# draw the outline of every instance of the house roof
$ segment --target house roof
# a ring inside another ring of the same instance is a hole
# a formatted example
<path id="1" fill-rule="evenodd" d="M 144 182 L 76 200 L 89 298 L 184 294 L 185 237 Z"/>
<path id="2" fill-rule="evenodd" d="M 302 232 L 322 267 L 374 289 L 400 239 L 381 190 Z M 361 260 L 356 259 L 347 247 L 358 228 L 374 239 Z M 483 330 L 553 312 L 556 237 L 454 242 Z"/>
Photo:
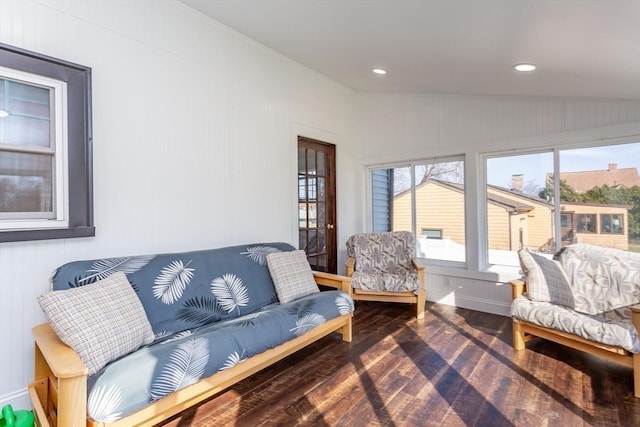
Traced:
<path id="1" fill-rule="evenodd" d="M 629 188 L 635 186 L 640 186 L 640 175 L 635 167 L 618 169 L 616 164 L 610 164 L 608 169 L 604 170 L 570 172 L 560 173 L 560 179 L 565 181 L 569 186 L 579 193 L 585 192 L 595 187 L 601 187 L 605 185 L 613 188 L 622 187 Z M 551 178 L 552 174 L 547 174 L 547 179 Z"/>
<path id="2" fill-rule="evenodd" d="M 496 194 L 488 193 L 487 198 L 488 202 L 502 207 L 508 210 L 518 212 L 529 212 L 535 208 L 531 205 L 524 202 L 526 201 L 521 202 L 505 197 Z M 429 178 L 428 180 L 416 186 L 416 190 L 425 185 L 432 183 L 462 193 L 464 192 L 464 185 L 462 184 L 438 180 L 439 179 Z M 522 193 L 513 191 L 499 187 L 498 188 L 514 194 L 520 198 L 526 199 L 528 197 L 523 197 Z M 540 198 L 538 201 L 545 204 L 549 203 Z M 399 194 L 394 197 L 397 197 L 405 193 L 410 190 L 407 190 Z"/>

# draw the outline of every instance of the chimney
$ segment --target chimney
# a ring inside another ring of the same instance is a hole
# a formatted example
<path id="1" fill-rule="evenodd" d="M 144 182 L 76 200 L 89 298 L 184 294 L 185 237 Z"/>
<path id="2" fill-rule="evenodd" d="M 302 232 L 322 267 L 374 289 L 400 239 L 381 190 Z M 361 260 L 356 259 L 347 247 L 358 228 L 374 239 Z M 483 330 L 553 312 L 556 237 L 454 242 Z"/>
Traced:
<path id="1" fill-rule="evenodd" d="M 523 174 L 513 174 L 511 180 L 511 190 L 523 192 Z"/>
<path id="2" fill-rule="evenodd" d="M 608 171 L 616 171 L 618 168 L 617 163 L 609 163 L 608 166 Z"/>

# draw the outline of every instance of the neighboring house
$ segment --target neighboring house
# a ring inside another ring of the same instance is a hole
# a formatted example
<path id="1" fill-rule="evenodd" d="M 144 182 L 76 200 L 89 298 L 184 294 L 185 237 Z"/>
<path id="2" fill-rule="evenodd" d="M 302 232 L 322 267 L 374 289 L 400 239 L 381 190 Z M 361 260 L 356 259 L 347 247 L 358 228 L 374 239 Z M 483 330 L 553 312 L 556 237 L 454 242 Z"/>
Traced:
<path id="1" fill-rule="evenodd" d="M 549 252 L 554 250 L 553 237 L 553 204 L 536 196 L 497 186 L 488 185 L 487 202 L 488 239 L 489 249 L 516 251 L 522 247 L 526 247 L 534 251 Z M 416 186 L 416 231 L 419 237 L 425 237 L 429 239 L 448 239 L 461 245 L 465 242 L 463 185 L 432 179 Z M 628 235 L 627 218 L 629 206 L 576 203 L 561 203 L 561 233 L 563 245 L 580 242 L 628 250 Z M 407 190 L 393 197 L 393 230 L 411 230 L 411 192 Z"/>
<path id="2" fill-rule="evenodd" d="M 636 168 L 625 168 L 619 169 L 616 163 L 610 163 L 607 170 L 584 171 L 572 172 L 560 172 L 560 180 L 564 180 L 568 185 L 578 193 L 583 193 L 595 187 L 601 187 L 606 185 L 612 188 L 621 188 L 619 187 L 629 188 L 635 186 L 640 186 L 640 176 Z M 552 180 L 552 174 L 547 174 L 547 181 Z"/>
<path id="3" fill-rule="evenodd" d="M 606 205 L 590 203 L 561 203 L 561 224 L 563 236 L 572 230 L 575 234 L 574 241 L 584 243 L 628 250 L 628 211 L 633 206 L 619 205 Z"/>

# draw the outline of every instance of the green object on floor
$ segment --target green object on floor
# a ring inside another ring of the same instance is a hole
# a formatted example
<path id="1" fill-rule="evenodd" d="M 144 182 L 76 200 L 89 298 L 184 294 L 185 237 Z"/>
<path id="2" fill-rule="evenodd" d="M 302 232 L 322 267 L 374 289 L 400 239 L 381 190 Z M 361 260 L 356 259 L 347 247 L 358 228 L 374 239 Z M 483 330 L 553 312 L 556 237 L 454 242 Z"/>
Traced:
<path id="1" fill-rule="evenodd" d="M 31 411 L 23 410 L 14 411 L 11 405 L 5 405 L 2 409 L 0 413 L 0 427 L 34 427 L 34 416 Z"/>

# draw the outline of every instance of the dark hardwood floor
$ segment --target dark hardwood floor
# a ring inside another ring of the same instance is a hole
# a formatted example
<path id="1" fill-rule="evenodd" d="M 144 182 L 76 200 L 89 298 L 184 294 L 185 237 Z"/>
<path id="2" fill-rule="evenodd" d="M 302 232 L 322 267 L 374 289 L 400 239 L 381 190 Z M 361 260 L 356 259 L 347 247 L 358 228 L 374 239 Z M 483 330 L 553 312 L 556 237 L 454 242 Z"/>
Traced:
<path id="1" fill-rule="evenodd" d="M 163 425 L 174 427 L 197 426 L 461 426 L 640 426 L 640 400 L 633 397 L 632 370 L 544 340 L 530 342 L 525 351 L 515 352 L 511 346 L 510 318 L 463 309 L 428 303 L 424 321 L 415 319 L 409 306 L 400 304 L 358 302 L 356 308 L 353 343 L 345 343 L 335 334 L 318 342 L 241 382 L 197 407 L 181 413 Z"/>

